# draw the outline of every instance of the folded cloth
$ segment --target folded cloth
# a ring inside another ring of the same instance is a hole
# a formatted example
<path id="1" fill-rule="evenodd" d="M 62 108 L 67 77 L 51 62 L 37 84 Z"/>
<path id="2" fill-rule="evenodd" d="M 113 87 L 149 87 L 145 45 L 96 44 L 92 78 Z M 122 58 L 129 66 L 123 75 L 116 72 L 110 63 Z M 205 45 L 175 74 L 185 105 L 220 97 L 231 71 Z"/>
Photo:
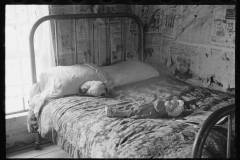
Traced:
<path id="1" fill-rule="evenodd" d="M 121 110 L 109 107 L 105 107 L 105 110 L 107 117 L 113 117 L 132 118 L 161 118 L 169 116 L 178 116 L 183 112 L 184 108 L 184 102 L 181 100 L 177 100 L 165 101 L 157 100 L 152 103 L 144 104 L 140 106 L 134 107 L 132 107 L 132 109 L 125 110 Z"/>
<path id="2" fill-rule="evenodd" d="M 146 104 L 136 107 L 132 107 L 131 109 L 125 110 L 121 110 L 109 107 L 105 107 L 106 116 L 109 117 L 113 118 L 114 117 L 131 118 L 137 119 L 142 118 L 159 118 L 159 115 L 154 108 L 152 103 L 150 104 Z"/>

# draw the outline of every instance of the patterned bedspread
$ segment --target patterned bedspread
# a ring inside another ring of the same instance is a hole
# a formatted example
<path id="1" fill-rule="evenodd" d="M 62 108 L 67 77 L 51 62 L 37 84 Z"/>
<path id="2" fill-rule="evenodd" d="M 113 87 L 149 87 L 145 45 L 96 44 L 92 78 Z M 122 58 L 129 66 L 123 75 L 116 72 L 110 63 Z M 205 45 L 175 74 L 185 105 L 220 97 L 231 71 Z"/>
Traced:
<path id="1" fill-rule="evenodd" d="M 39 112 L 38 120 L 29 108 L 28 125 L 30 132 L 37 132 L 38 128 L 41 136 L 53 141 L 66 151 L 73 157 L 110 158 L 177 158 L 175 157 L 185 158 L 190 157 L 193 143 L 202 122 L 215 110 L 223 106 L 234 103 L 235 99 L 232 95 L 203 88 L 191 86 L 178 80 L 164 76 L 159 76 L 148 80 L 115 88 L 112 95 L 108 98 L 82 97 L 76 95 L 54 99 L 50 100 L 44 104 Z M 105 106 L 120 107 L 130 107 L 136 103 L 140 104 L 152 101 L 155 97 L 166 97 L 172 94 L 179 94 L 186 101 L 187 108 L 181 116 L 173 118 L 151 119 L 112 118 L 106 117 L 104 108 Z M 224 157 L 226 152 L 226 129 L 222 128 L 215 128 L 210 134 L 203 151 L 203 157 Z M 199 113 L 192 116 L 190 116 L 194 113 Z M 195 123 L 189 123 L 187 122 L 197 122 Z"/>

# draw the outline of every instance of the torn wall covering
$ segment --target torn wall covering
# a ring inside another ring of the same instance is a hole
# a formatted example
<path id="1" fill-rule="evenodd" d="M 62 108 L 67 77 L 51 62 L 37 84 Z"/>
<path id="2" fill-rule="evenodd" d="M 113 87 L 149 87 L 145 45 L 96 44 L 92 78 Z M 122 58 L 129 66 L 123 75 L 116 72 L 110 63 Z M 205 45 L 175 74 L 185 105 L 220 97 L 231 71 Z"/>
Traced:
<path id="1" fill-rule="evenodd" d="M 225 91 L 230 88 L 235 88 L 235 5 L 91 5 L 74 5 L 62 6 L 54 5 L 50 7 L 50 14 L 85 13 L 114 13 L 127 12 L 136 14 L 142 21 L 144 25 L 145 37 L 145 52 L 146 62 L 158 69 L 160 73 L 164 73 L 174 75 L 183 79 L 192 84 L 223 90 Z M 87 62 L 94 62 L 100 65 L 106 65 L 112 53 L 112 62 L 119 61 L 122 57 L 123 50 L 126 50 L 128 59 L 137 59 L 138 40 L 135 23 L 129 19 L 122 21 L 116 18 L 110 20 L 110 31 L 113 35 L 108 40 L 107 29 L 108 22 L 98 18 L 95 22 L 88 20 L 81 20 L 77 21 L 77 60 L 74 48 L 75 44 L 71 43 L 74 39 L 73 31 L 74 27 L 73 21 L 68 21 L 62 22 L 58 33 L 59 43 L 60 64 L 65 65 Z M 111 45 L 111 51 L 107 51 L 108 45 Z M 93 26 L 95 28 L 100 27 L 100 29 L 96 29 L 92 32 Z M 91 39 L 94 34 L 94 41 Z M 65 29 L 69 27 L 73 30 Z M 90 55 L 95 54 L 95 56 Z"/>

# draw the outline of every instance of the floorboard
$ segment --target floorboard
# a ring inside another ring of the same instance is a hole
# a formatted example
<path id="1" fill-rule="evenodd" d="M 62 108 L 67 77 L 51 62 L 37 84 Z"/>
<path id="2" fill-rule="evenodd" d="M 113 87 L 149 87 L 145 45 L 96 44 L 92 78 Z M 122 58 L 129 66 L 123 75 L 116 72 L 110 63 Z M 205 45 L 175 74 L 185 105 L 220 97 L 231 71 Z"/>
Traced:
<path id="1" fill-rule="evenodd" d="M 67 154 L 69 153 L 67 153 L 61 149 L 54 151 L 38 156 L 32 158 L 50 158 L 48 157 L 55 158 L 64 158 L 70 155 Z"/>
<path id="2" fill-rule="evenodd" d="M 72 157 L 68 155 L 69 156 L 63 157 L 66 158 L 72 158 Z"/>
<path id="3" fill-rule="evenodd" d="M 34 148 L 30 148 L 14 152 L 10 153 L 6 155 L 6 158 L 71 158 L 68 154 L 68 153 L 63 150 L 58 146 L 52 143 L 49 143 L 41 145 L 42 150 L 34 150 Z"/>

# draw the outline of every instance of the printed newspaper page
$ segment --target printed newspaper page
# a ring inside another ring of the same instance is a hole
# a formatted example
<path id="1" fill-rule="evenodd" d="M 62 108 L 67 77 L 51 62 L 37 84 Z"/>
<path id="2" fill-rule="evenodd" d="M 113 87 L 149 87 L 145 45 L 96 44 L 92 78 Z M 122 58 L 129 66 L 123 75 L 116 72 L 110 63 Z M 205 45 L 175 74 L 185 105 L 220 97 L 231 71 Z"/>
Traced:
<path id="1" fill-rule="evenodd" d="M 214 19 L 213 28 L 211 36 L 211 44 L 217 46 L 229 48 L 235 48 L 235 19 L 236 21 L 235 14 L 235 6 L 230 5 L 226 6 L 227 5 L 222 5 L 220 6 L 216 6 L 214 10 Z"/>
<path id="2" fill-rule="evenodd" d="M 199 47 L 190 45 L 177 43 L 176 42 L 172 42 L 170 46 L 170 54 L 172 58 L 173 63 L 175 63 L 176 64 L 178 69 L 180 69 L 180 66 L 183 65 L 187 67 L 193 75 L 196 75 L 197 73 L 197 68 L 198 64 L 197 58 L 198 60 L 198 48 Z"/>

